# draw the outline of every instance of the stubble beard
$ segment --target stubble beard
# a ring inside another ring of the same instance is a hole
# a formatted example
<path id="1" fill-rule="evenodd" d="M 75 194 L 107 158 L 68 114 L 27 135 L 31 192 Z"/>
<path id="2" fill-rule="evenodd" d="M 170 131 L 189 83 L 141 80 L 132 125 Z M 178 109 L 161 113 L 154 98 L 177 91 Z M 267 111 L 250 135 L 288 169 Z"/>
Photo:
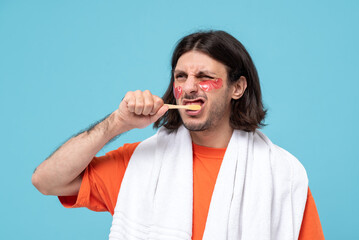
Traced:
<path id="1" fill-rule="evenodd" d="M 217 123 L 225 116 L 226 108 L 226 107 L 223 101 L 220 101 L 222 102 L 213 105 L 210 110 L 207 118 L 204 122 L 200 123 L 191 123 L 191 119 L 187 122 L 183 121 L 182 117 L 183 124 L 187 130 L 192 131 L 202 131 L 211 130 L 211 129 L 216 127 Z M 196 119 L 196 117 L 192 117 L 190 118 Z"/>
<path id="2" fill-rule="evenodd" d="M 228 107 L 225 101 L 228 97 L 229 93 L 229 88 L 227 88 L 224 95 L 223 94 L 222 99 L 221 99 L 217 101 L 213 101 L 212 106 L 209 106 L 210 108 L 207 118 L 204 122 L 200 123 L 191 123 L 191 118 L 195 120 L 196 120 L 196 116 L 190 117 L 192 116 L 186 116 L 190 118 L 188 122 L 183 121 L 183 118 L 181 112 L 180 114 L 183 124 L 188 131 L 197 131 L 195 132 L 203 131 L 212 130 L 210 129 L 216 128 L 221 119 L 225 117 L 227 108 Z M 184 99 L 194 99 L 198 97 L 202 97 L 208 100 L 207 96 L 188 95 L 184 95 Z M 231 105 L 230 101 L 229 104 Z"/>
<path id="3" fill-rule="evenodd" d="M 194 123 L 193 124 L 189 123 L 185 123 L 185 122 L 183 123 L 186 129 L 188 129 L 190 131 L 203 131 L 208 130 L 208 128 L 212 125 L 212 121 L 209 119 L 207 119 L 205 123 L 196 123 L 198 124 Z"/>

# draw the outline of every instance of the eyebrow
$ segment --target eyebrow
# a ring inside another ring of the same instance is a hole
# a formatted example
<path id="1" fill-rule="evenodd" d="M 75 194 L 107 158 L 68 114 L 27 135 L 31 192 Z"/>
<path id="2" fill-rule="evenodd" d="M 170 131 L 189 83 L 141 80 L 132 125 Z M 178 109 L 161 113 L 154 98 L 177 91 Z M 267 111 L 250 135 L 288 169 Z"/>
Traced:
<path id="1" fill-rule="evenodd" d="M 200 72 L 196 73 L 196 75 L 201 75 L 205 74 L 210 75 L 216 75 L 216 73 L 206 70 L 202 71 L 198 71 Z M 176 70 L 175 69 L 174 74 L 180 74 L 178 73 L 184 74 L 188 75 L 187 74 L 185 71 L 181 70 Z"/>

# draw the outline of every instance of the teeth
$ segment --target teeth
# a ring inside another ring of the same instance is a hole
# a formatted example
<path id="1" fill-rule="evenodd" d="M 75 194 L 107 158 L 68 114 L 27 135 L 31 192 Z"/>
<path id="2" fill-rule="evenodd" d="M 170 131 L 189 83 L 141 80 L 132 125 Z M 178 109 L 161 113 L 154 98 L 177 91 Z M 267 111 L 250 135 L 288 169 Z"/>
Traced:
<path id="1" fill-rule="evenodd" d="M 204 103 L 201 101 L 196 101 L 192 102 L 186 102 L 185 105 L 201 105 Z"/>

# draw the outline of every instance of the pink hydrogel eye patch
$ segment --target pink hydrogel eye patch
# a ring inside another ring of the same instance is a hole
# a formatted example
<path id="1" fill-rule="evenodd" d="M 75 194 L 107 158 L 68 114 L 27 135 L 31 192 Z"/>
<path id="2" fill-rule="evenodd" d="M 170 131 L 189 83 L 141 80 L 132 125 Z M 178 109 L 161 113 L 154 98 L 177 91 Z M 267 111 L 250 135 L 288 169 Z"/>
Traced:
<path id="1" fill-rule="evenodd" d="M 181 97 L 182 93 L 182 88 L 181 86 L 175 87 L 175 84 L 173 84 L 173 88 L 174 96 L 177 100 L 178 99 Z"/>
<path id="2" fill-rule="evenodd" d="M 214 80 L 209 80 L 201 81 L 199 84 L 200 88 L 204 91 L 210 91 L 214 89 L 218 89 L 222 87 L 223 83 L 222 79 L 220 78 L 218 78 Z"/>

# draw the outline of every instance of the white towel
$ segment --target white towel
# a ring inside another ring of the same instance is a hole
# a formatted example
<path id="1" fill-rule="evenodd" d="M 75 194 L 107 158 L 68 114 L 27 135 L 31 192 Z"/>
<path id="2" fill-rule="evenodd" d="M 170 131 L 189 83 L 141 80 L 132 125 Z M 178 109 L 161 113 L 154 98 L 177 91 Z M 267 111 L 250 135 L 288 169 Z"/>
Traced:
<path id="1" fill-rule="evenodd" d="M 217 179 L 211 201 L 203 239 L 208 240 L 235 240 L 298 239 L 300 229 L 307 196 L 308 182 L 306 172 L 297 159 L 287 152 L 274 144 L 260 131 L 250 133 L 238 130 L 234 130 L 223 160 Z M 139 144 L 132 156 L 123 179 L 116 206 L 109 238 L 129 240 L 135 239 L 172 240 L 191 240 L 192 232 L 193 192 L 193 162 L 191 137 L 187 129 L 182 126 L 177 131 L 170 133 L 165 128 L 161 128 L 157 134 Z"/>

